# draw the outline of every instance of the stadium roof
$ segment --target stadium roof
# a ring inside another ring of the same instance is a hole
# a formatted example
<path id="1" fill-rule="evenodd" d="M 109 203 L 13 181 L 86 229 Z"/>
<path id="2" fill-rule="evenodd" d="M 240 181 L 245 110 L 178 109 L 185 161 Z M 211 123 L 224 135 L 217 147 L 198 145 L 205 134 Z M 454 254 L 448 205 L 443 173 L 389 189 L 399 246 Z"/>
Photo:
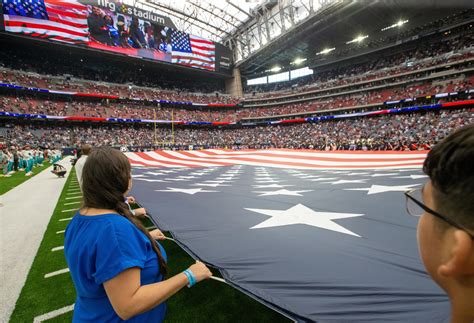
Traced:
<path id="1" fill-rule="evenodd" d="M 248 19 L 252 18 L 252 9 L 262 4 L 265 0 L 192 0 L 188 1 L 176 0 L 139 0 L 138 2 L 145 3 L 160 10 L 171 18 L 178 29 L 194 35 L 200 36 L 220 43 L 246 22 Z"/>

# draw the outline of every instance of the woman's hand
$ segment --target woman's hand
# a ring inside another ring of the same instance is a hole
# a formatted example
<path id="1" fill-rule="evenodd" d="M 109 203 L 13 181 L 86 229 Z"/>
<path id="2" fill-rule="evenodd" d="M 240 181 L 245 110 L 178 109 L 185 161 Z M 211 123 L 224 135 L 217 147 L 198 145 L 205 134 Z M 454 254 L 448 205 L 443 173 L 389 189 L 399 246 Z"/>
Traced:
<path id="1" fill-rule="evenodd" d="M 145 208 L 136 208 L 138 209 L 134 209 L 134 216 L 138 217 L 143 218 L 147 216 Z"/>
<path id="2" fill-rule="evenodd" d="M 136 201 L 134 197 L 133 196 L 129 196 L 128 198 L 127 196 L 127 202 L 130 203 L 136 203 Z"/>
<path id="3" fill-rule="evenodd" d="M 193 274 L 197 282 L 204 281 L 202 280 L 208 279 L 212 276 L 212 272 L 207 268 L 205 264 L 199 261 L 196 261 L 196 263 L 189 267 L 189 268 Z"/>
<path id="4" fill-rule="evenodd" d="M 153 230 L 149 232 L 152 238 L 156 240 L 165 240 L 166 237 L 165 236 L 159 229 L 154 229 L 156 230 Z"/>

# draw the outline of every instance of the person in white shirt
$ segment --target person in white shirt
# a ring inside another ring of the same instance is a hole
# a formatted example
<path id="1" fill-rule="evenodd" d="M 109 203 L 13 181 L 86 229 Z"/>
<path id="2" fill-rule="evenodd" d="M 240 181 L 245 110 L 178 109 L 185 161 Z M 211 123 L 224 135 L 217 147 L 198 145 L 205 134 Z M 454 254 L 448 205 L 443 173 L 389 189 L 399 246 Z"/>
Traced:
<path id="1" fill-rule="evenodd" d="M 89 144 L 84 144 L 81 148 L 81 156 L 77 161 L 75 164 L 76 173 L 79 184 L 82 190 L 82 173 L 84 165 L 87 159 L 88 155 L 92 148 Z"/>

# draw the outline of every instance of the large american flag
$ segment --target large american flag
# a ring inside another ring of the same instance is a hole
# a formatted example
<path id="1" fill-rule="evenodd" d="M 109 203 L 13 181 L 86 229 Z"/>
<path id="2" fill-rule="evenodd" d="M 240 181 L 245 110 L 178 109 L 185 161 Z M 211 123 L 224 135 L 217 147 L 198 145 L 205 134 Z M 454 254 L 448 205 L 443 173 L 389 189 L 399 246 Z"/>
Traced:
<path id="1" fill-rule="evenodd" d="M 178 64 L 190 67 L 205 69 L 213 71 L 215 70 L 215 46 L 213 42 L 197 36 L 191 35 L 175 30 L 171 34 L 172 56 L 172 62 Z"/>
<path id="2" fill-rule="evenodd" d="M 169 231 L 175 240 L 188 253 L 219 271 L 226 282 L 254 298 L 299 322 L 449 322 L 449 300 L 443 291 L 429 278 L 418 255 L 416 236 L 417 218 L 407 215 L 404 191 L 415 189 L 418 194 L 428 178 L 420 169 L 427 152 L 325 152 L 310 150 L 275 150 L 238 151 L 224 150 L 180 151 L 162 151 L 127 154 L 135 166 L 132 170 L 133 188 L 130 194 L 134 196 L 161 230 Z"/>
<path id="3" fill-rule="evenodd" d="M 87 18 L 87 7 L 77 1 L 71 0 L 3 0 L 4 22 L 6 31 L 11 32 L 24 34 L 35 37 L 73 44 L 86 44 L 89 40 Z"/>
<path id="4" fill-rule="evenodd" d="M 126 154 L 133 166 L 162 167 L 199 167 L 240 165 L 261 166 L 280 168 L 311 169 L 360 169 L 369 168 L 373 169 L 394 168 L 421 168 L 427 153 L 423 151 L 403 152 L 383 152 L 379 151 L 355 152 L 329 152 L 310 150 L 271 149 L 259 150 L 239 150 L 209 149 L 196 151 L 179 151 L 159 150 L 151 152 L 128 153 Z"/>

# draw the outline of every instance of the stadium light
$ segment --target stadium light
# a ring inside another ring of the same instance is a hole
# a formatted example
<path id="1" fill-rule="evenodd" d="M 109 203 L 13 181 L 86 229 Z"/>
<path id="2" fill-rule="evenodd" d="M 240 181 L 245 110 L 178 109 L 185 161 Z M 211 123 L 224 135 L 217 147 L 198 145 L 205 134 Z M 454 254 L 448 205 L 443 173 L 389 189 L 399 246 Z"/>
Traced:
<path id="1" fill-rule="evenodd" d="M 385 27 L 381 29 L 381 31 L 385 31 L 390 29 L 398 27 L 399 28 L 403 26 L 404 24 L 408 23 L 408 20 L 399 20 L 398 22 L 390 26 Z"/>
<path id="2" fill-rule="evenodd" d="M 316 54 L 317 55 L 327 54 L 335 50 L 335 48 L 327 48 L 321 51 Z"/>
<path id="3" fill-rule="evenodd" d="M 298 65 L 302 63 L 308 59 L 304 58 L 297 58 L 292 62 L 289 64 L 294 65 Z"/>
<path id="4" fill-rule="evenodd" d="M 369 37 L 368 35 L 361 35 L 359 36 L 354 39 L 350 41 L 346 42 L 346 44 L 354 43 L 355 42 L 359 43 L 363 41 L 365 39 Z"/>
<path id="5" fill-rule="evenodd" d="M 268 70 L 265 71 L 267 72 L 277 72 L 281 71 L 282 68 L 278 66 L 276 66 Z"/>

